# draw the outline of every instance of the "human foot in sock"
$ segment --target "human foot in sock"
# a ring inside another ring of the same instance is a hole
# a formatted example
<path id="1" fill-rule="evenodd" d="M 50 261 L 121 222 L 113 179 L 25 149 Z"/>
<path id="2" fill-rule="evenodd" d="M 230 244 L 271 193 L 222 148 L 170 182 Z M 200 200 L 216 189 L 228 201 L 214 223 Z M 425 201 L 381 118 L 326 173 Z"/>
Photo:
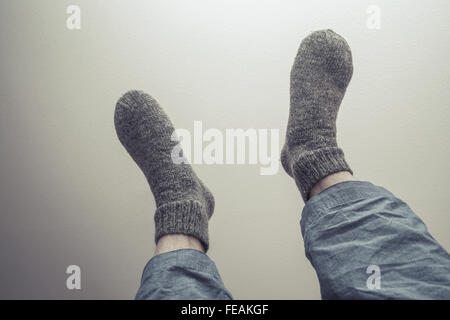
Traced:
<path id="1" fill-rule="evenodd" d="M 141 169 L 146 177 L 156 202 L 155 223 L 155 239 L 156 243 L 163 236 L 169 234 L 183 234 L 192 236 L 200 240 L 206 252 L 209 246 L 208 235 L 208 221 L 214 211 L 214 199 L 211 193 L 197 176 L 189 164 L 175 164 L 172 160 L 171 154 L 173 149 L 179 142 L 171 140 L 171 136 L 174 131 L 174 127 L 168 117 L 159 105 L 156 100 L 146 93 L 138 91 L 129 91 L 119 99 L 116 106 L 114 119 L 116 131 L 119 139 L 128 152 Z"/>
<path id="2" fill-rule="evenodd" d="M 293 66 L 291 72 L 290 101 L 290 111 L 286 136 L 286 142 L 281 153 L 281 161 L 286 172 L 294 178 L 305 202 L 309 199 L 311 190 L 315 184 L 323 178 L 331 174 L 342 171 L 352 172 L 344 157 L 343 151 L 337 146 L 336 137 L 336 121 L 338 110 L 353 73 L 353 68 L 351 51 L 347 43 L 341 36 L 330 30 L 321 30 L 311 34 L 302 41 Z"/>

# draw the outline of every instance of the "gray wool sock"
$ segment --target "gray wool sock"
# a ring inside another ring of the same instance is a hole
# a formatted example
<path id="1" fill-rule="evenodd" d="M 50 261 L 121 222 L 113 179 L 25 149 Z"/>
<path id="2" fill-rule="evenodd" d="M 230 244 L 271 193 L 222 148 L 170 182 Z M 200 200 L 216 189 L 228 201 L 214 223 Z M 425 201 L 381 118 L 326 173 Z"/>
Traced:
<path id="1" fill-rule="evenodd" d="M 155 243 L 164 235 L 171 234 L 183 234 L 193 236 L 201 241 L 206 251 L 209 247 L 208 232 L 208 221 L 214 211 L 214 199 L 211 193 L 197 176 L 189 164 L 174 164 L 171 157 L 172 150 L 179 142 L 170 140 L 175 128 L 156 100 L 146 93 L 138 91 L 129 91 L 118 100 L 115 111 L 115 127 L 119 139 L 128 152 L 141 169 L 146 177 L 156 202 L 155 223 Z"/>
<path id="2" fill-rule="evenodd" d="M 286 172 L 294 178 L 305 202 L 308 200 L 310 191 L 315 184 L 323 178 L 333 173 L 344 171 L 352 172 L 344 157 L 343 151 L 337 146 L 336 137 L 336 121 L 338 110 L 353 73 L 353 68 L 351 51 L 347 43 L 342 37 L 330 30 L 320 30 L 312 33 L 302 41 L 291 71 L 290 102 L 290 111 L 285 144 L 281 153 L 281 161 Z"/>

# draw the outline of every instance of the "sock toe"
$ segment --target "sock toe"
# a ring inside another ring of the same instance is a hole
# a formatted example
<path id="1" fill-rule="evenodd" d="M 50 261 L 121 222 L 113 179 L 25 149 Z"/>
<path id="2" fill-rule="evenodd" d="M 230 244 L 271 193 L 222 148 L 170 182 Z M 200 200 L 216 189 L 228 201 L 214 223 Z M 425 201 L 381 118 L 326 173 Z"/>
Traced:
<path id="1" fill-rule="evenodd" d="M 298 70 L 302 70 L 306 65 L 308 69 L 316 69 L 321 73 L 323 72 L 329 75 L 329 77 L 340 89 L 345 89 L 350 81 L 353 73 L 353 64 L 351 50 L 347 42 L 343 37 L 331 30 L 327 29 L 313 32 L 302 41 L 294 65 L 298 67 L 292 69 L 294 73 Z"/>

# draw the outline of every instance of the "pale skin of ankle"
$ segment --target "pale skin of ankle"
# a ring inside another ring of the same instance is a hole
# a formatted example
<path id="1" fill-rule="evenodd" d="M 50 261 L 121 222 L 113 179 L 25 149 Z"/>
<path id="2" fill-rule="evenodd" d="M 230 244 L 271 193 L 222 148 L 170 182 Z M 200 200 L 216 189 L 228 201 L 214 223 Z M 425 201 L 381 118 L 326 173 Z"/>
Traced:
<path id="1" fill-rule="evenodd" d="M 164 253 L 181 249 L 192 249 L 200 251 L 204 253 L 205 251 L 200 241 L 196 238 L 188 235 L 180 234 L 170 234 L 162 237 L 158 240 L 155 251 L 154 256 Z M 310 193 L 310 198 L 311 198 L 328 188 L 338 183 L 348 181 L 352 181 L 356 180 L 349 172 L 345 171 L 342 171 L 329 175 L 321 180 L 315 184 Z"/>
<path id="2" fill-rule="evenodd" d="M 181 249 L 192 249 L 200 251 L 204 253 L 205 251 L 200 241 L 196 238 L 188 235 L 180 234 L 170 234 L 162 237 L 158 240 L 154 254 L 154 256 L 164 253 Z"/>
<path id="3" fill-rule="evenodd" d="M 330 187 L 338 183 L 348 181 L 354 181 L 356 180 L 349 171 L 341 171 L 336 173 L 329 175 L 322 179 L 314 185 L 310 193 L 310 199 L 321 192 Z"/>

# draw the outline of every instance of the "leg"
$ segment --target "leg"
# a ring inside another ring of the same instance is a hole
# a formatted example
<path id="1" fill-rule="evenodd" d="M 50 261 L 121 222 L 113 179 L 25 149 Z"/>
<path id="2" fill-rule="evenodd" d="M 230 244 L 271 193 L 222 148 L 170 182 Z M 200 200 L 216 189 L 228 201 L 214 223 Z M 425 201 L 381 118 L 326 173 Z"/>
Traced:
<path id="1" fill-rule="evenodd" d="M 136 300 L 228 300 L 232 299 L 231 293 L 225 288 L 218 271 L 213 261 L 205 254 L 197 249 L 187 248 L 182 248 L 169 251 L 156 255 L 149 261 L 144 269 L 140 287 L 136 295 Z M 179 238 L 169 245 L 172 248 L 176 246 L 176 243 L 180 244 Z"/>
<path id="2" fill-rule="evenodd" d="M 306 204 L 302 212 L 301 225 L 306 254 L 316 271 L 320 282 L 322 297 L 326 299 L 450 299 L 450 256 L 427 231 L 426 227 L 407 205 L 388 191 L 367 182 L 355 181 L 341 149 L 336 146 L 336 121 L 338 110 L 353 72 L 351 52 L 345 40 L 330 30 L 324 30 L 312 34 L 302 42 L 291 72 L 291 107 L 285 146 L 282 152 L 282 163 L 288 174 L 293 177 Z M 373 269 L 380 276 L 376 281 L 372 276 Z"/>
<path id="3" fill-rule="evenodd" d="M 232 298 L 224 287 L 213 261 L 208 258 L 205 253 L 209 247 L 208 222 L 214 211 L 214 199 L 211 193 L 187 163 L 174 163 L 172 153 L 179 143 L 172 136 L 174 128 L 170 120 L 156 101 L 150 96 L 140 91 L 130 91 L 120 98 L 116 106 L 115 115 L 115 126 L 120 141 L 143 172 L 147 179 L 156 202 L 155 223 L 155 240 L 157 244 L 155 255 L 145 267 L 140 288 L 136 297 L 138 299 L 219 299 Z"/>
<path id="4" fill-rule="evenodd" d="M 322 298 L 327 299 L 450 299 L 450 256 L 428 232 L 425 225 L 404 202 L 385 189 L 367 182 L 355 181 L 346 181 L 336 183 L 310 199 L 306 204 L 302 212 L 301 227 L 307 257 L 315 268 L 320 284 Z M 377 268 L 380 276 L 378 286 L 374 282 L 373 266 Z"/>

